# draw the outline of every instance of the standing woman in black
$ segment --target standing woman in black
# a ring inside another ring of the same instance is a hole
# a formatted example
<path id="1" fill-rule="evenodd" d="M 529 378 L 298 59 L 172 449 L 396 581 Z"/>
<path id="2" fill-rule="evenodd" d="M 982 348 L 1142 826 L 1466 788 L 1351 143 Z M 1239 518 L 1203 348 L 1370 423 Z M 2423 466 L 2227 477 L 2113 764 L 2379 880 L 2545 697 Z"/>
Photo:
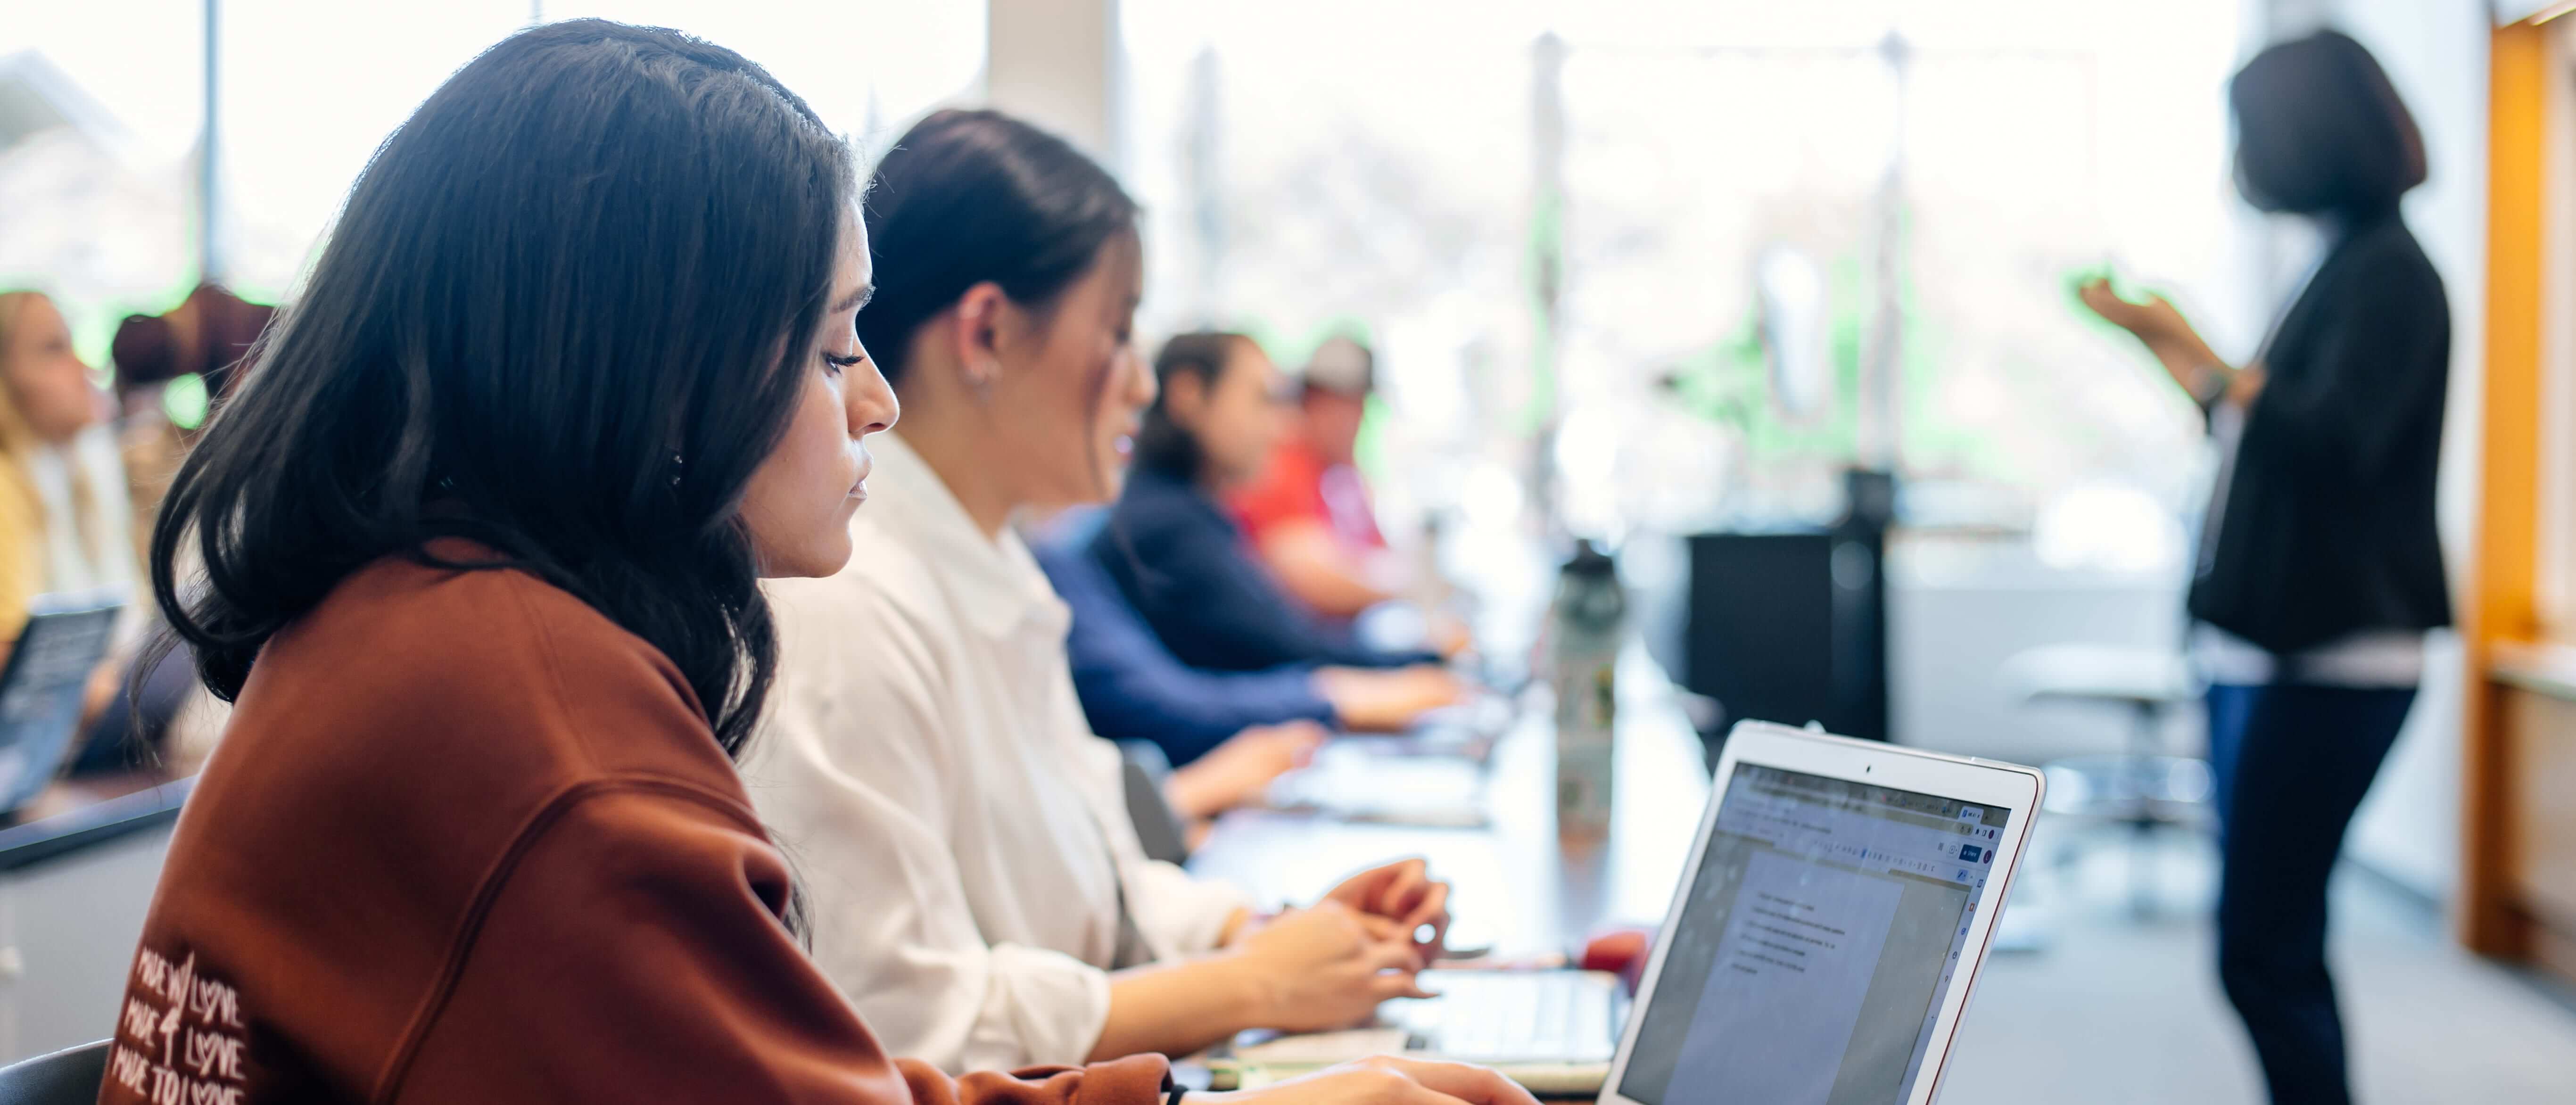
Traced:
<path id="1" fill-rule="evenodd" d="M 2452 620 L 2433 505 L 2450 348 L 2450 317 L 2441 280 L 2400 216 L 2399 198 L 2427 177 L 2422 138 L 2381 68 L 2351 37 L 2328 31 L 2267 48 L 2233 78 L 2239 190 L 2259 209 L 2312 219 L 2329 245 L 2258 355 L 2240 368 L 2222 362 L 2168 301 L 2124 302 L 2098 281 L 2080 290 L 2087 305 L 2137 336 L 2205 410 L 2223 461 L 2189 597 L 2195 658 L 2210 683 L 2207 702 L 2224 852 L 2218 926 L 2221 979 L 2259 1054 L 2274 1103 L 2349 1101 L 2344 1038 L 2325 957 L 2327 882 L 2351 818 L 2400 730 L 2423 672 L 2424 633 Z"/>

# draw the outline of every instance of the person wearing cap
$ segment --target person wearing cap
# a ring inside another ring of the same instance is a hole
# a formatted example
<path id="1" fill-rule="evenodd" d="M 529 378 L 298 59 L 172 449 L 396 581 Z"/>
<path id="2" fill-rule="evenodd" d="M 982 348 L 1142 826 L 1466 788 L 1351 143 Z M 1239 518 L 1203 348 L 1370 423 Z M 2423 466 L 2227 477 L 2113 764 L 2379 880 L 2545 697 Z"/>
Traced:
<path id="1" fill-rule="evenodd" d="M 1400 595 L 1404 573 L 1377 527 L 1369 488 L 1354 462 L 1355 446 L 1374 387 L 1374 355 L 1366 345 L 1341 335 L 1323 342 L 1303 369 L 1295 425 L 1272 452 L 1258 478 L 1227 496 L 1229 505 L 1266 568 L 1292 597 L 1326 618 L 1349 618 Z"/>

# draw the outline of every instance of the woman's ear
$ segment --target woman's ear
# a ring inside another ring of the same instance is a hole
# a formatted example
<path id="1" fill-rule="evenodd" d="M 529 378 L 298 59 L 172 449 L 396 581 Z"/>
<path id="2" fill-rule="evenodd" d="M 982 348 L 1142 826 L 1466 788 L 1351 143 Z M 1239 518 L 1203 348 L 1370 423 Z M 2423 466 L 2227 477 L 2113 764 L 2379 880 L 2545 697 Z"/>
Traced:
<path id="1" fill-rule="evenodd" d="M 1198 429 L 1208 401 L 1207 378 L 1201 374 L 1186 371 L 1173 374 L 1169 380 L 1162 383 L 1159 401 L 1174 424 L 1194 432 Z"/>
<path id="2" fill-rule="evenodd" d="M 989 386 L 998 375 L 1005 328 L 1009 321 L 1004 316 L 1013 309 L 1008 296 L 996 283 L 985 282 L 972 285 L 960 298 L 956 307 L 957 324 L 954 336 L 956 357 L 967 383 L 981 387 Z"/>

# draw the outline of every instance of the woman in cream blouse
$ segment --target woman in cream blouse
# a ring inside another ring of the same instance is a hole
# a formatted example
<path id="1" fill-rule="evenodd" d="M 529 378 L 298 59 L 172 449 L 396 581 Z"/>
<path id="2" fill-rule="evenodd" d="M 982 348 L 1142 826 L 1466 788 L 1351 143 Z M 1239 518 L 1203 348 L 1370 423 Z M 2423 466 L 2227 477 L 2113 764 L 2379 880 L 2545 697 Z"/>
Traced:
<path id="1" fill-rule="evenodd" d="M 1130 334 L 1143 279 L 1134 203 L 1104 171 L 1062 141 L 999 113 L 947 111 L 915 125 L 880 163 L 865 208 L 879 291 L 858 318 L 859 335 L 905 406 L 899 430 L 881 436 L 849 567 L 833 578 L 775 584 L 783 669 L 771 723 L 744 767 L 755 803 L 800 872 L 815 957 L 893 1049 L 958 1069 L 1063 1063 L 1142 1052 L 1189 1053 L 1250 1027 L 1308 1030 L 1353 1025 L 1386 998 L 1420 994 L 1413 979 L 1446 923 L 1446 889 L 1412 860 L 1357 875 L 1316 906 L 1261 920 L 1238 892 L 1145 858 L 1122 806 L 1117 750 L 1087 729 L 1063 648 L 1069 615 L 1010 523 L 1014 513 L 1113 498 L 1127 437 L 1155 389 Z"/>

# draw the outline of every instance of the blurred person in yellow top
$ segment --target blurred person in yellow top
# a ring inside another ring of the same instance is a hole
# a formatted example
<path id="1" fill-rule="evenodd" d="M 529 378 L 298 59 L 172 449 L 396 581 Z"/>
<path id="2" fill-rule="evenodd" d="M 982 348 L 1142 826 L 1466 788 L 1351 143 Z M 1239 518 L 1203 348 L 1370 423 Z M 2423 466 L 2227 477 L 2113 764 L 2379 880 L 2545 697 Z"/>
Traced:
<path id="1" fill-rule="evenodd" d="M 111 587 L 133 589 L 138 579 L 125 484 L 113 434 L 105 424 L 106 397 L 89 379 L 89 368 L 73 349 L 69 327 L 53 301 L 40 292 L 0 292 L 0 649 L 16 641 L 36 595 Z"/>
<path id="2" fill-rule="evenodd" d="M 117 644 L 92 675 L 80 721 L 85 730 L 108 709 L 142 621 L 134 614 L 140 579 L 124 475 L 113 430 L 107 424 L 107 397 L 90 381 L 89 368 L 74 350 L 67 321 L 49 296 L 33 291 L 0 292 L 0 657 L 5 657 L 21 636 L 34 600 L 43 595 L 121 588 L 128 609 Z"/>

